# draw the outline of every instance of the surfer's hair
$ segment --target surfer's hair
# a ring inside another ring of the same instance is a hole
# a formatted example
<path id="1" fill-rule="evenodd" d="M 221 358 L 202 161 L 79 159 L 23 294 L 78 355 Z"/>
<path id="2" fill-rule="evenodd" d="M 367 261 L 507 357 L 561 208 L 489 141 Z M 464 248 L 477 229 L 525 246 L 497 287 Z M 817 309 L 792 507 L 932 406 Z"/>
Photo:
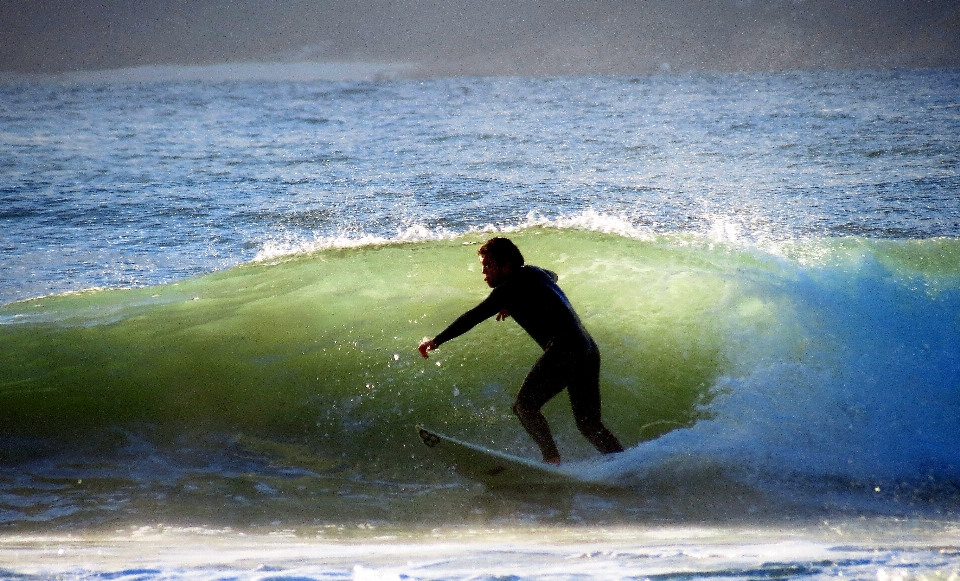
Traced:
<path id="1" fill-rule="evenodd" d="M 502 237 L 494 237 L 489 240 L 478 249 L 478 254 L 483 257 L 488 257 L 499 265 L 504 266 L 509 264 L 516 268 L 524 266 L 524 257 L 518 248 L 510 239 Z"/>

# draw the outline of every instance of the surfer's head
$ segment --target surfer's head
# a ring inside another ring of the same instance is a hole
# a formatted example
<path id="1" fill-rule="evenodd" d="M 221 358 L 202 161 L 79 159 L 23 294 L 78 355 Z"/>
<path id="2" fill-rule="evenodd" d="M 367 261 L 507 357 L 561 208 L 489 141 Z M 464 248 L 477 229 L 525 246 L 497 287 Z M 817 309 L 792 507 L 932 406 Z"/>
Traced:
<path id="1" fill-rule="evenodd" d="M 524 264 L 524 259 L 522 253 L 511 240 L 501 237 L 494 237 L 481 246 L 478 252 L 480 259 L 485 282 L 492 288 L 497 286 L 515 270 L 521 268 Z"/>

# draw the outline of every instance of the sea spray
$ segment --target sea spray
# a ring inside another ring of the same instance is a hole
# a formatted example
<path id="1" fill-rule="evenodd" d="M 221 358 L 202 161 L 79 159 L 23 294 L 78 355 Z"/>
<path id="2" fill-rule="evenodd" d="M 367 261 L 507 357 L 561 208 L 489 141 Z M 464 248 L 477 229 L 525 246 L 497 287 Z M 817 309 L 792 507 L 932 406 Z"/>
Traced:
<path id="1" fill-rule="evenodd" d="M 723 353 L 730 365 L 711 390 L 715 396 L 703 410 L 705 417 L 695 425 L 634 449 L 606 469 L 637 482 L 661 478 L 718 476 L 816 504 L 825 503 L 824 490 L 846 495 L 842 502 L 832 497 L 830 501 L 855 510 L 868 501 L 896 499 L 906 506 L 956 502 L 955 484 L 960 478 L 960 397 L 960 359 L 955 348 L 960 342 L 960 289 L 956 259 L 957 241 L 871 242 L 851 239 L 811 243 L 799 252 L 796 246 L 785 253 L 804 257 L 799 261 L 776 260 L 776 271 L 754 271 L 741 279 L 752 295 L 776 307 L 775 327 L 727 335 Z"/>

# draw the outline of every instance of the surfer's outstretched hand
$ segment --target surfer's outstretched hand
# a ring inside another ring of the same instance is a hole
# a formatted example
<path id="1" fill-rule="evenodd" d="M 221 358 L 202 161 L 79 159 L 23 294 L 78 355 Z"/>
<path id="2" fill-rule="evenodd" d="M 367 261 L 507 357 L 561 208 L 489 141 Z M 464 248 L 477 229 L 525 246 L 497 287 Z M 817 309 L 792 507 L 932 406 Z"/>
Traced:
<path id="1" fill-rule="evenodd" d="M 510 316 L 509 312 L 505 309 L 503 309 L 497 314 L 496 319 L 497 321 L 501 321 L 505 320 Z"/>
<path id="2" fill-rule="evenodd" d="M 418 349 L 421 355 L 424 359 L 428 359 L 428 351 L 436 350 L 437 346 L 432 339 L 426 339 L 419 345 Z"/>

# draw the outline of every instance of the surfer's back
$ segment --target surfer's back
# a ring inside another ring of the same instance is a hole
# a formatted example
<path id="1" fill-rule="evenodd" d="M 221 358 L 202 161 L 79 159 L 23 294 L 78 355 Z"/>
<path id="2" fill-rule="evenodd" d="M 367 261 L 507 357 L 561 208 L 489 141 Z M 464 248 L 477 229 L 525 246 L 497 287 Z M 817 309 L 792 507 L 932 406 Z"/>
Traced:
<path id="1" fill-rule="evenodd" d="M 494 299 L 501 309 L 505 309 L 528 334 L 544 349 L 551 344 L 562 343 L 595 348 L 593 341 L 577 315 L 565 294 L 557 284 L 557 275 L 551 271 L 534 266 L 527 265 L 520 268 L 491 292 L 490 299 Z"/>

